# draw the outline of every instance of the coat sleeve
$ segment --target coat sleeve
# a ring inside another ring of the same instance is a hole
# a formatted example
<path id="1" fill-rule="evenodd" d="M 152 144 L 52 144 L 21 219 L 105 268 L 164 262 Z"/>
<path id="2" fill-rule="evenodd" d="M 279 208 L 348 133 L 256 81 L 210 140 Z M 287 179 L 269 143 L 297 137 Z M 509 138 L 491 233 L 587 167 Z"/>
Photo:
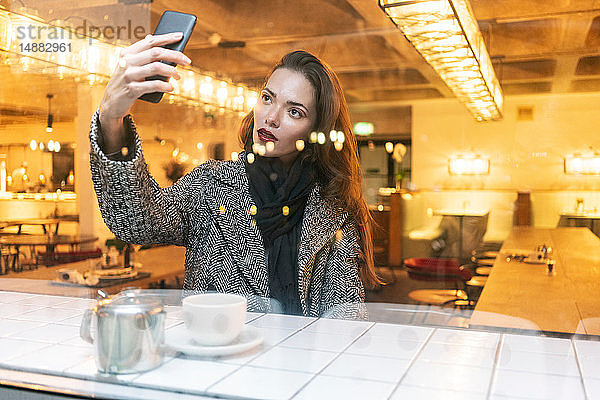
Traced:
<path id="1" fill-rule="evenodd" d="M 142 244 L 163 244 L 186 245 L 189 226 L 189 206 L 201 200 L 204 175 L 200 166 L 169 187 L 161 188 L 149 173 L 141 147 L 141 142 L 131 116 L 125 117 L 124 122 L 131 139 L 130 156 L 123 161 L 115 161 L 108 159 L 101 147 L 102 140 L 99 122 L 99 114 L 97 110 L 92 119 L 90 133 L 90 163 L 93 184 L 104 221 L 111 231 L 119 238 L 129 243 Z M 193 195 L 194 202 L 190 201 Z"/>
<path id="2" fill-rule="evenodd" d="M 321 316 L 328 318 L 359 319 L 367 319 L 366 307 L 364 303 L 365 299 L 364 287 L 359 275 L 362 259 L 362 249 L 356 225 L 352 218 L 348 217 L 342 226 L 337 232 L 332 243 L 332 252 L 328 260 L 325 276 Z"/>

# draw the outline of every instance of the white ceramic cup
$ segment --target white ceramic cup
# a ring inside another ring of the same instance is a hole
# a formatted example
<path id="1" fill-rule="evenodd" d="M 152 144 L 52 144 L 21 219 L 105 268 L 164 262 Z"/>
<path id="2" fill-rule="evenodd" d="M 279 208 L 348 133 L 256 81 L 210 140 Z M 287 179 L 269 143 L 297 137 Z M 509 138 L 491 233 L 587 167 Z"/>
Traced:
<path id="1" fill-rule="evenodd" d="M 200 345 L 215 346 L 228 344 L 234 341 L 240 334 L 244 326 L 246 317 L 247 299 L 242 296 L 234 294 L 218 293 L 205 293 L 186 297 L 182 300 L 185 326 L 193 339 Z"/>

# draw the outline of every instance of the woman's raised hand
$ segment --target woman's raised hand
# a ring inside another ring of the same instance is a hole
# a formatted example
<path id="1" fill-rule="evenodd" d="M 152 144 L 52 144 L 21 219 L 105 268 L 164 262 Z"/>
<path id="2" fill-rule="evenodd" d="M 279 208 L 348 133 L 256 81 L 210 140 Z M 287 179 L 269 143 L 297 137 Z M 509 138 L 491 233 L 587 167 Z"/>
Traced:
<path id="1" fill-rule="evenodd" d="M 143 39 L 121 50 L 119 62 L 107 86 L 100 104 L 100 122 L 104 136 L 105 152 L 110 153 L 117 151 L 125 145 L 126 139 L 123 127 L 123 117 L 128 114 L 129 110 L 137 98 L 146 93 L 158 92 L 169 92 L 173 90 L 171 83 L 160 80 L 145 80 L 146 77 L 157 75 L 181 79 L 175 67 L 166 64 L 159 61 L 167 61 L 183 65 L 189 65 L 192 61 L 181 52 L 161 47 L 167 44 L 179 41 L 182 37 L 182 32 L 159 35 L 148 35 Z"/>

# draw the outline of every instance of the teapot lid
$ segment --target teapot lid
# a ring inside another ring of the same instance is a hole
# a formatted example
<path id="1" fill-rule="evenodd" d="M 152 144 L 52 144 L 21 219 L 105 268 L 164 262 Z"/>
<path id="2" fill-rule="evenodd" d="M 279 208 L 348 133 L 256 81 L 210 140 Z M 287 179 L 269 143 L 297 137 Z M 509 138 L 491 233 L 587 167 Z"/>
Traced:
<path id="1" fill-rule="evenodd" d="M 95 312 L 103 312 L 113 314 L 138 314 L 142 313 L 147 314 L 156 314 L 163 311 L 163 306 L 160 300 L 154 297 L 141 295 L 132 293 L 126 294 L 119 294 L 100 300 L 95 307 Z"/>

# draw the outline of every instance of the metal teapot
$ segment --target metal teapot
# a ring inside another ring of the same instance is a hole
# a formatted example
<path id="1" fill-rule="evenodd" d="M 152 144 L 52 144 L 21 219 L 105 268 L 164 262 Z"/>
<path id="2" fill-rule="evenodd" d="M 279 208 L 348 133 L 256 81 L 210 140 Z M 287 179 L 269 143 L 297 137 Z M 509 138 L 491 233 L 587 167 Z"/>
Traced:
<path id="1" fill-rule="evenodd" d="M 99 372 L 113 374 L 142 372 L 158 366 L 163 361 L 163 354 L 161 348 L 164 338 L 164 326 L 166 313 L 161 301 L 155 297 L 130 292 L 120 294 L 100 300 L 94 307 L 86 311 L 83 317 L 80 332 L 81 338 L 95 345 L 95 359 Z M 96 323 L 95 339 L 91 334 L 92 317 Z"/>

